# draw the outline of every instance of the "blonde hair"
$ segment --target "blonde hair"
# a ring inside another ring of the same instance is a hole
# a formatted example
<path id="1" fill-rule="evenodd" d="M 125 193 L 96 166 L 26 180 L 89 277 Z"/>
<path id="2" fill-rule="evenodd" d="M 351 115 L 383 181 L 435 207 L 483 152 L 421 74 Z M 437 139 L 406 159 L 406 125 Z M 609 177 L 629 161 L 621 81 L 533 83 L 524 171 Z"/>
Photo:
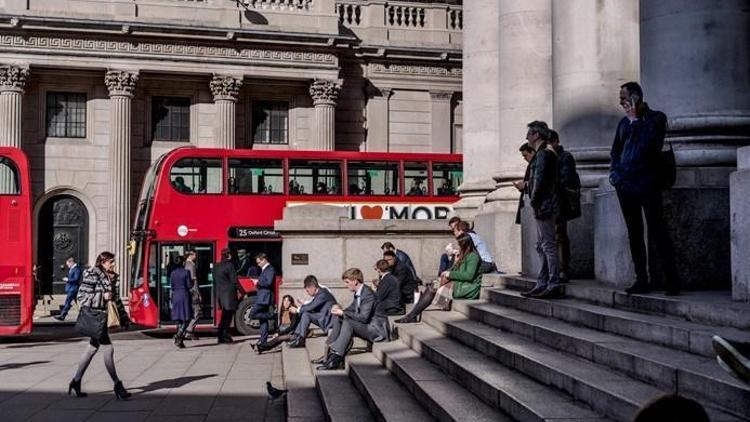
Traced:
<path id="1" fill-rule="evenodd" d="M 348 279 L 351 280 L 356 280 L 360 283 L 364 283 L 364 278 L 363 274 L 361 270 L 357 268 L 348 268 L 342 275 L 342 280 Z"/>

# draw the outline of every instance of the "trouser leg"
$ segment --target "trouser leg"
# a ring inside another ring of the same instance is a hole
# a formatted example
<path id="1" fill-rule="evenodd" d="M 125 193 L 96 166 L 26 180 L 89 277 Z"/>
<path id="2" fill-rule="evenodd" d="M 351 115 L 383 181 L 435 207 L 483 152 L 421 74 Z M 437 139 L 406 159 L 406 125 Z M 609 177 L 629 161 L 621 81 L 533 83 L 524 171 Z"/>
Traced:
<path id="1" fill-rule="evenodd" d="M 555 239 L 555 227 L 553 217 L 546 219 L 538 219 L 537 222 L 539 238 L 539 243 L 538 250 L 541 252 L 540 257 L 543 261 L 542 271 L 540 271 L 540 279 L 546 275 L 547 277 L 545 285 L 557 285 L 559 281 L 559 269 L 557 252 L 557 245 Z"/>
<path id="2" fill-rule="evenodd" d="M 658 191 L 646 197 L 644 203 L 644 212 L 646 219 L 647 227 L 650 239 L 655 239 L 658 253 L 665 275 L 666 286 L 668 290 L 675 290 L 679 289 L 679 285 L 674 255 L 674 248 L 666 225 L 663 216 L 663 206 L 661 192 Z"/>
<path id="3" fill-rule="evenodd" d="M 220 339 L 224 338 L 228 335 L 227 332 L 230 326 L 232 319 L 234 315 L 234 310 L 223 310 L 218 328 L 218 338 Z"/>
<path id="4" fill-rule="evenodd" d="M 618 191 L 618 197 L 627 229 L 631 254 L 635 269 L 636 276 L 639 283 L 648 284 L 647 257 L 645 242 L 643 235 L 643 224 L 641 200 L 639 197 L 625 194 Z"/>
<path id="5" fill-rule="evenodd" d="M 259 305 L 255 304 L 251 310 L 250 314 L 250 318 L 259 320 L 260 324 L 260 333 L 259 344 L 265 344 L 268 338 L 269 320 L 275 317 L 274 313 L 270 311 L 269 305 Z"/>
<path id="6" fill-rule="evenodd" d="M 336 316 L 334 316 L 332 320 L 332 328 L 326 340 L 326 344 L 330 346 L 339 337 L 341 330 L 343 318 Z"/>
<path id="7" fill-rule="evenodd" d="M 306 338 L 307 331 L 311 322 L 311 316 L 309 312 L 303 312 L 301 316 L 298 324 L 294 332 L 295 335 L 301 338 Z"/>
<path id="8" fill-rule="evenodd" d="M 330 350 L 339 355 L 344 356 L 349 345 L 352 340 L 353 336 L 353 328 L 350 320 L 344 320 L 340 325 L 340 330 L 337 337 L 330 345 Z"/>
<path id="9" fill-rule="evenodd" d="M 570 251 L 570 243 L 567 228 L 567 221 L 561 218 L 555 223 L 555 238 L 557 243 L 560 274 L 564 275 L 566 278 L 569 277 Z"/>

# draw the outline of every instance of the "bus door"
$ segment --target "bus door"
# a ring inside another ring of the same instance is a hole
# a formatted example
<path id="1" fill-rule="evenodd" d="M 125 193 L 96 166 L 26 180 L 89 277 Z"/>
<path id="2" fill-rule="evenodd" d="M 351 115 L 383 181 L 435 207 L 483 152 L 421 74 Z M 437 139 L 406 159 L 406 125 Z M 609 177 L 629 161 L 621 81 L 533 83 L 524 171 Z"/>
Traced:
<path id="1" fill-rule="evenodd" d="M 165 244 L 161 243 L 159 247 L 159 261 L 156 274 L 159 309 L 160 325 L 167 325 L 173 322 L 171 316 L 171 290 L 170 275 L 175 266 L 175 257 L 184 256 L 186 251 L 191 249 L 196 252 L 196 276 L 202 301 L 201 308 L 201 318 L 199 323 L 214 324 L 214 317 L 213 281 L 212 270 L 214 262 L 214 245 L 209 243 L 191 243 Z"/>

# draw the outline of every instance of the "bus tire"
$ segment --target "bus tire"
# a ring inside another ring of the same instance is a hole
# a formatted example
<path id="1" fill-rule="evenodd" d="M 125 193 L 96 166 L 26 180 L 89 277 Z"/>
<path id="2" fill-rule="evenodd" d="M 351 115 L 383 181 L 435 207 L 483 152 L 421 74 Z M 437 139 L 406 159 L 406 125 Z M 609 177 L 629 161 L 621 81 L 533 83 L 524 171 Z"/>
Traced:
<path id="1" fill-rule="evenodd" d="M 242 300 L 238 306 L 238 309 L 235 315 L 235 326 L 237 331 L 242 335 L 250 335 L 257 334 L 260 326 L 259 320 L 251 320 L 249 316 L 251 309 L 255 302 L 256 298 L 255 296 L 247 296 Z M 277 329 L 277 323 L 275 318 L 269 321 L 269 333 L 274 333 Z"/>

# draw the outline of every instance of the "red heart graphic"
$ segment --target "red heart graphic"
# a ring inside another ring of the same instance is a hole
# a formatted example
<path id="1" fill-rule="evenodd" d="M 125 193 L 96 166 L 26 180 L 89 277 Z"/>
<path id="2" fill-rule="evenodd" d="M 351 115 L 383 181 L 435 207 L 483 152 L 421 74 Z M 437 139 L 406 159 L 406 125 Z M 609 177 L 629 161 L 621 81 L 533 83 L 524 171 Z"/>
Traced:
<path id="1" fill-rule="evenodd" d="M 363 219 L 380 219 L 383 215 L 383 208 L 380 206 L 375 206 L 371 207 L 365 205 L 360 208 L 360 213 Z"/>

